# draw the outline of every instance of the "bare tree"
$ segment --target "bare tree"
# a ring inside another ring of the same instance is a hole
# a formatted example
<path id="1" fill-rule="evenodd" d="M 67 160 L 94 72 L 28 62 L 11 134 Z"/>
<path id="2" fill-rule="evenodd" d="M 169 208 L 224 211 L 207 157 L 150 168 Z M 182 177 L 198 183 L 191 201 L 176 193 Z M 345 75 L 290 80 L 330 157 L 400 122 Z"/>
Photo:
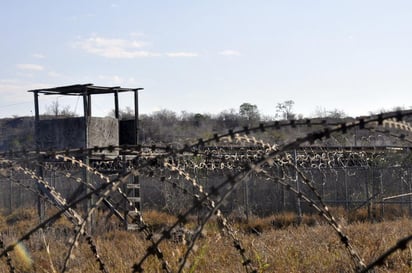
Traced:
<path id="1" fill-rule="evenodd" d="M 122 119 L 134 119 L 135 117 L 135 113 L 133 109 L 131 107 L 127 106 L 126 108 L 122 109 L 119 110 L 119 118 Z M 115 109 L 112 109 L 108 114 L 109 117 L 115 117 Z"/>
<path id="2" fill-rule="evenodd" d="M 276 117 L 281 118 L 288 120 L 294 119 L 296 115 L 293 111 L 294 101 L 292 100 L 288 100 L 281 103 L 277 103 L 276 108 Z"/>
<path id="3" fill-rule="evenodd" d="M 314 117 L 323 118 L 335 118 L 340 119 L 338 118 L 343 118 L 347 117 L 347 115 L 343 110 L 337 109 L 336 108 L 332 110 L 325 110 L 327 109 L 319 106 L 318 106 L 315 111 L 313 115 Z"/>
<path id="4" fill-rule="evenodd" d="M 230 110 L 225 110 L 218 114 L 216 120 L 217 118 L 217 123 L 221 125 L 222 128 L 235 128 L 240 126 L 240 119 L 235 109 L 228 109 Z"/>
<path id="5" fill-rule="evenodd" d="M 45 113 L 46 115 L 57 116 L 55 117 L 60 116 L 71 117 L 76 116 L 75 112 L 71 110 L 69 105 L 63 106 L 60 105 L 57 99 L 56 101 L 51 102 L 51 104 L 47 106 L 46 107 L 46 111 Z"/>

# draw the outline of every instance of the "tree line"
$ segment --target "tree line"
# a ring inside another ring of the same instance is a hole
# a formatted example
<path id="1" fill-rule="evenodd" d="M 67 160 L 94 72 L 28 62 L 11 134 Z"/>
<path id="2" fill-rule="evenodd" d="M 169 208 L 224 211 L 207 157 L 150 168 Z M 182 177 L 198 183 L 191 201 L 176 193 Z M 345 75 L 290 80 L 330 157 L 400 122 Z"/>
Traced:
<path id="1" fill-rule="evenodd" d="M 180 113 L 165 109 L 148 114 L 141 114 L 139 117 L 139 138 L 141 143 L 158 142 L 168 143 L 177 142 L 199 138 L 206 138 L 210 137 L 215 133 L 219 133 L 228 129 L 232 129 L 247 126 L 253 126 L 265 121 L 278 120 L 285 120 L 300 119 L 304 118 L 302 114 L 297 114 L 294 109 L 294 100 L 287 100 L 276 104 L 274 111 L 274 116 L 265 116 L 260 113 L 257 105 L 247 102 L 241 104 L 238 109 L 233 109 L 225 110 L 217 114 L 199 113 L 192 113 L 184 111 Z M 71 110 L 69 106 L 62 106 L 56 100 L 46 107 L 45 116 L 52 118 L 71 117 L 76 116 L 75 112 Z M 331 111 L 318 107 L 315 111 L 313 117 L 329 118 L 343 118 L 347 115 L 342 111 L 336 109 Z M 118 111 L 120 119 L 134 119 L 134 109 L 127 107 Z M 111 117 L 115 116 L 113 108 L 107 115 Z"/>
<path id="2" fill-rule="evenodd" d="M 140 131 L 139 135 L 141 142 L 145 143 L 150 142 L 163 142 L 167 143 L 178 142 L 200 138 L 207 138 L 213 136 L 214 133 L 220 133 L 228 129 L 240 128 L 246 126 L 255 126 L 264 121 L 301 119 L 303 116 L 294 112 L 294 101 L 289 100 L 276 105 L 275 116 L 263 116 L 256 105 L 246 102 L 241 104 L 237 110 L 233 109 L 225 110 L 217 114 L 197 113 L 191 113 L 183 111 L 179 114 L 173 111 L 165 109 L 148 114 L 143 114 L 139 115 Z M 346 117 L 345 113 L 339 110 L 327 111 L 323 109 L 318 109 L 315 113 L 315 117 L 330 118 L 342 118 Z M 134 112 L 130 107 L 120 111 L 120 119 L 129 119 L 134 118 Z M 112 112 L 110 116 L 115 116 Z"/>
<path id="3" fill-rule="evenodd" d="M 290 120 L 308 118 L 294 111 L 294 100 L 287 100 L 276 104 L 273 116 L 266 116 L 261 114 L 256 104 L 246 102 L 241 104 L 238 109 L 230 109 L 222 111 L 218 114 L 200 113 L 192 113 L 184 111 L 177 113 L 173 111 L 165 109 L 148 114 L 141 114 L 139 117 L 139 142 L 143 144 L 152 143 L 186 143 L 201 138 L 206 139 L 212 137 L 216 133 L 220 134 L 230 129 L 234 129 L 241 128 L 245 126 L 256 126 L 263 122 L 268 122 L 276 120 Z M 33 147 L 34 131 L 34 121 L 31 117 L 0 120 L 0 127 L 3 131 L 0 135 L 0 150 L 28 148 Z M 58 118 L 75 117 L 76 113 L 67 106 L 62 106 L 56 101 L 47 106 L 45 112 L 42 116 L 43 119 Z M 305 134 L 304 128 L 298 128 L 292 132 L 279 130 L 262 133 L 259 138 L 271 143 L 284 141 L 291 137 L 297 137 L 297 134 Z M 327 110 L 318 106 L 310 118 L 337 119 L 351 119 L 342 111 L 337 109 L 331 110 Z M 120 119 L 134 119 L 134 109 L 126 108 L 119 111 Z M 114 110 L 112 110 L 106 115 L 109 117 L 114 117 Z"/>

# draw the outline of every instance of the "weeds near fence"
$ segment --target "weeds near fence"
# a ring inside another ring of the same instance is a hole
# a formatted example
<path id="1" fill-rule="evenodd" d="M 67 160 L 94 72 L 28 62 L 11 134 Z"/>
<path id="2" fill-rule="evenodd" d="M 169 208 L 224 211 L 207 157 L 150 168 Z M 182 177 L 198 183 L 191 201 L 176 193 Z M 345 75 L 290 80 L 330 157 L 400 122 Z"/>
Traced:
<path id="1" fill-rule="evenodd" d="M 412 239 L 410 231 L 402 227 L 412 224 L 407 218 L 384 222 L 383 210 L 397 212 L 396 205 L 388 205 L 383 201 L 399 197 L 385 192 L 382 173 L 379 191 L 365 184 L 366 200 L 350 210 L 347 200 L 345 210 L 328 206 L 322 189 L 323 185 L 313 173 L 318 169 L 326 180 L 329 172 L 339 178 L 339 170 L 343 170 L 346 184 L 352 166 L 367 168 L 371 166 L 389 167 L 384 154 L 373 147 L 366 149 L 321 146 L 335 135 L 334 141 L 354 128 L 384 133 L 385 126 L 394 127 L 409 132 L 411 127 L 401 119 L 412 115 L 412 111 L 399 111 L 364 117 L 347 123 L 329 124 L 315 119 L 280 121 L 234 130 L 189 144 L 158 146 L 115 146 L 61 151 L 14 151 L 2 154 L 0 158 L 0 174 L 6 182 L 37 194 L 40 206 L 45 199 L 53 207 L 38 219 L 33 210 L 21 210 L 0 218 L 1 237 L 0 242 L 0 270 L 10 272 L 41 271 L 60 272 L 194 272 L 222 272 L 230 263 L 233 272 L 366 272 L 382 268 L 396 272 L 408 272 L 411 267 L 410 243 Z M 296 198 L 298 213 L 285 212 L 264 218 L 249 215 L 244 219 L 225 214 L 222 209 L 229 198 L 252 174 L 271 182 Z M 173 216 L 155 211 L 140 211 L 127 195 L 127 182 L 134 177 L 156 177 L 163 183 L 171 186 L 172 191 L 191 199 L 192 203 Z M 274 144 L 266 143 L 250 135 L 302 126 L 315 129 L 306 135 L 286 143 Z M 59 174 L 78 185 L 77 195 L 68 198 L 42 175 L 44 169 L 65 167 Z M 204 187 L 198 177 L 198 171 L 220 172 L 225 179 L 209 188 Z M 94 165 L 89 161 L 95 151 L 100 154 L 105 151 L 116 152 L 124 157 L 96 159 Z M 389 136 L 410 143 L 407 135 L 389 131 Z M 302 214 L 302 202 L 312 210 L 312 215 Z M 118 230 L 124 224 L 136 227 L 133 231 Z M 401 176 L 402 187 L 411 186 L 411 182 Z M 16 178 L 16 174 L 25 177 L 25 181 Z"/>

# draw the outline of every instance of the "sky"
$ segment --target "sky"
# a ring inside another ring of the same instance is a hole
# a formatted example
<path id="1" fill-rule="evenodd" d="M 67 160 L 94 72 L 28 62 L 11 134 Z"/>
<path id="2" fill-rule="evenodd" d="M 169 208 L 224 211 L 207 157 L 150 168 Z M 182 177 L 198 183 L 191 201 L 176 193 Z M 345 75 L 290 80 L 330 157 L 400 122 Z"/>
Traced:
<path id="1" fill-rule="evenodd" d="M 0 117 L 29 116 L 34 114 L 33 95 L 26 90 L 77 84 L 91 83 L 101 86 L 141 87 L 145 89 L 139 93 L 139 112 L 148 114 L 164 109 L 180 112 L 217 114 L 228 109 L 237 109 L 244 102 L 255 104 L 262 115 L 275 116 L 277 104 L 289 100 L 294 100 L 294 112 L 310 118 L 318 110 L 340 110 L 351 116 L 358 116 L 398 107 L 411 108 L 412 101 L 412 1 L 348 0 L 343 1 L 211 0 L 182 0 L 168 1 L 150 0 L 118 1 L 114 0 L 62 1 L 41 0 L 33 1 L 14 1 L 0 0 Z M 61 106 L 67 105 L 74 111 L 82 113 L 82 103 L 78 98 L 55 96 L 40 96 L 40 108 L 42 113 L 56 99 Z M 112 96 L 94 96 L 92 108 L 94 116 L 105 116 L 114 108 Z M 120 99 L 121 108 L 133 106 L 132 94 L 123 94 Z"/>

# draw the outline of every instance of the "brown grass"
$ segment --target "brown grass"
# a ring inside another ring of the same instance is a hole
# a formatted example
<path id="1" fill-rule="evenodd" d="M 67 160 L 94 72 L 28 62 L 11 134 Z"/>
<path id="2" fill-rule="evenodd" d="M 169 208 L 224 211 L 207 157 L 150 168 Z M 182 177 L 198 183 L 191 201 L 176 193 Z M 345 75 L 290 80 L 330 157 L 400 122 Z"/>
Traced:
<path id="1" fill-rule="evenodd" d="M 296 224 L 296 216 L 292 212 L 264 218 L 251 218 L 248 223 L 242 222 L 233 223 L 238 230 L 238 235 L 241 239 L 247 255 L 260 272 L 354 272 L 354 266 L 347 252 L 332 229 L 316 216 L 303 216 L 301 225 Z M 23 259 L 15 250 L 11 254 L 13 264 L 18 268 L 17 272 L 53 272 L 52 268 L 61 269 L 74 231 L 65 220 L 61 219 L 50 228 L 44 230 L 45 242 L 40 232 L 35 234 L 24 243 L 33 262 L 28 268 Z M 344 230 L 359 253 L 368 263 L 403 237 L 411 233 L 412 220 L 407 218 L 375 223 L 364 221 L 354 221 L 350 224 L 344 221 Z M 211 222 L 207 227 L 206 236 L 199 239 L 196 249 L 190 257 L 188 265 L 184 272 L 244 272 L 240 256 L 233 246 L 233 242 L 221 232 L 215 223 Z M 94 235 L 99 252 L 110 272 L 131 272 L 133 264 L 141 259 L 149 246 L 140 233 L 121 230 L 109 230 Z M 23 210 L 6 217 L 0 217 L 0 229 L 5 243 L 9 244 L 38 222 L 33 212 Z M 99 272 L 97 263 L 83 238 L 74 253 L 75 257 L 70 262 L 70 272 Z M 382 267 L 378 268 L 375 272 L 412 272 L 412 250 L 410 244 L 406 250 L 397 252 L 388 259 Z M 187 245 L 167 241 L 161 243 L 160 247 L 173 270 L 177 269 L 179 259 L 186 249 Z M 158 232 L 174 223 L 176 217 L 154 211 L 144 212 L 145 221 L 153 226 L 154 231 Z M 152 257 L 144 263 L 145 272 L 162 272 L 159 261 Z M 4 258 L 0 262 L 0 272 L 9 272 Z M 47 245 L 50 249 L 50 258 L 47 251 Z M 196 225 L 193 223 L 188 223 L 188 227 Z"/>

